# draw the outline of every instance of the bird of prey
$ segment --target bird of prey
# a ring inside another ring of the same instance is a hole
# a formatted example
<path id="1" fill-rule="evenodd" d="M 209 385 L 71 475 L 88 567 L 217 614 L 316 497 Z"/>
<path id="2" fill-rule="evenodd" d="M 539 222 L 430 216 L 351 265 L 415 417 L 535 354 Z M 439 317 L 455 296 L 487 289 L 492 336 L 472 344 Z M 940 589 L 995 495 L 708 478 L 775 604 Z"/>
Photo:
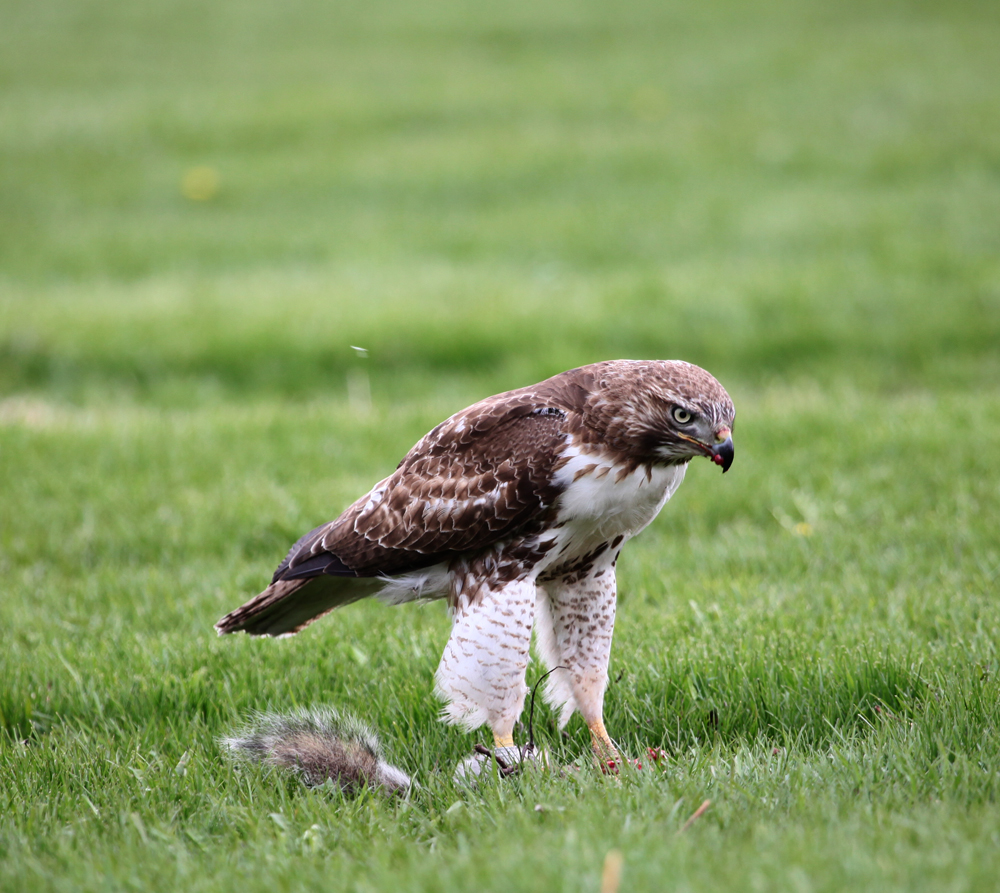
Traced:
<path id="1" fill-rule="evenodd" d="M 603 704 L 616 608 L 616 561 L 625 542 L 648 525 L 679 486 L 692 457 L 704 456 L 728 471 L 733 459 L 734 405 L 724 388 L 707 371 L 686 362 L 617 360 L 575 368 L 537 384 L 487 398 L 451 416 L 421 438 L 392 473 L 332 521 L 309 532 L 295 543 L 262 593 L 218 621 L 218 632 L 276 636 L 295 633 L 331 610 L 375 593 L 391 604 L 431 598 L 446 598 L 454 623 L 436 674 L 436 692 L 446 703 L 442 718 L 470 730 L 488 723 L 498 749 L 513 749 L 513 731 L 527 695 L 525 677 L 533 628 L 540 657 L 553 672 L 544 699 L 561 710 L 561 726 L 579 709 L 591 732 L 594 751 L 601 763 L 619 758 L 603 722 Z"/>

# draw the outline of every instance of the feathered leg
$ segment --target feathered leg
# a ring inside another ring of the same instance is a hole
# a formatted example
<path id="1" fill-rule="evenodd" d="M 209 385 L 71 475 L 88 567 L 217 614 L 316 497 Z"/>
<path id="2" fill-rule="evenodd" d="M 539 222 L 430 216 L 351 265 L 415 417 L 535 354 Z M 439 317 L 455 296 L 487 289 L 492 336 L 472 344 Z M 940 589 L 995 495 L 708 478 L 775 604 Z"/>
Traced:
<path id="1" fill-rule="evenodd" d="M 436 674 L 436 693 L 447 702 L 444 712 L 446 720 L 471 730 L 485 723 L 489 723 L 497 747 L 513 747 L 513 727 L 522 710 L 527 690 L 525 682 L 535 601 L 535 585 L 530 581 L 518 580 L 493 588 L 481 581 L 476 582 L 471 574 L 456 580 L 458 593 L 453 599 L 454 625 Z"/>
<path id="2" fill-rule="evenodd" d="M 561 708 L 560 727 L 565 726 L 575 710 L 579 709 L 591 732 L 594 753 L 604 766 L 620 757 L 604 726 L 603 705 L 616 608 L 616 591 L 614 566 L 594 567 L 582 581 L 574 575 L 545 582 L 538 587 L 536 633 L 539 652 L 549 668 L 566 667 L 552 672 L 545 690 L 545 702 Z"/>

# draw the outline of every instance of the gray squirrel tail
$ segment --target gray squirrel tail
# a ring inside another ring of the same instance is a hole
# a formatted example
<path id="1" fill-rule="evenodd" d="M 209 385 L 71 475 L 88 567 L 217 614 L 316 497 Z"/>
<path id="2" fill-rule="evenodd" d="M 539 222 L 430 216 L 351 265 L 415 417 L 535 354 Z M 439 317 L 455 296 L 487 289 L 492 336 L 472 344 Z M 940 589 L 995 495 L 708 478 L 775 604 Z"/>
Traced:
<path id="1" fill-rule="evenodd" d="M 408 791 L 412 782 L 406 773 L 386 761 L 379 739 L 369 727 L 355 718 L 342 714 L 330 707 L 316 707 L 283 713 L 256 713 L 246 725 L 232 736 L 221 739 L 221 744 L 235 760 L 260 763 L 293 771 L 307 786 L 319 786 L 331 780 L 349 794 L 366 787 L 402 794 Z"/>

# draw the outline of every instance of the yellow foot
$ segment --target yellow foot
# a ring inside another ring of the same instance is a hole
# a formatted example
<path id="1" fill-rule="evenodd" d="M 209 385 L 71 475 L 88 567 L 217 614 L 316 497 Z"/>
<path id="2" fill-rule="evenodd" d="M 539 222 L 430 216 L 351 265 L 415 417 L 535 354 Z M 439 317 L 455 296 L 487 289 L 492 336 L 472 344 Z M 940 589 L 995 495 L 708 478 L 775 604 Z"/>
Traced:
<path id="1" fill-rule="evenodd" d="M 598 720 L 589 725 L 592 737 L 592 746 L 595 758 L 602 772 L 606 774 L 616 774 L 621 764 L 621 757 L 616 747 L 610 738 L 602 721 Z"/>

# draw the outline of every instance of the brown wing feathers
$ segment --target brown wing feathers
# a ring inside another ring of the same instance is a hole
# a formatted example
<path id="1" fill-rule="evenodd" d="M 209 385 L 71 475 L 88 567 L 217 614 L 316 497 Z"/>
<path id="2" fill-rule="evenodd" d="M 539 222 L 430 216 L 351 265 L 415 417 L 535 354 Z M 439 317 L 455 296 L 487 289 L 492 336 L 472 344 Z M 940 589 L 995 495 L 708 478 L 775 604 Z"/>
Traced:
<path id="1" fill-rule="evenodd" d="M 214 628 L 221 634 L 244 631 L 252 635 L 266 635 L 275 636 L 296 633 L 310 623 L 337 607 L 348 604 L 374 594 L 381 584 L 375 579 L 340 578 L 322 576 L 303 579 L 279 580 L 250 601 L 221 619 Z"/>
<path id="2" fill-rule="evenodd" d="M 394 473 L 335 519 L 300 538 L 277 569 L 267 590 L 217 623 L 219 633 L 243 630 L 256 635 L 293 633 L 326 611 L 374 593 L 381 577 L 415 571 L 485 547 L 513 535 L 544 513 L 560 492 L 552 480 L 565 444 L 566 411 L 556 407 L 539 406 L 534 394 L 511 392 L 470 407 L 435 428 L 408 453 Z"/>

